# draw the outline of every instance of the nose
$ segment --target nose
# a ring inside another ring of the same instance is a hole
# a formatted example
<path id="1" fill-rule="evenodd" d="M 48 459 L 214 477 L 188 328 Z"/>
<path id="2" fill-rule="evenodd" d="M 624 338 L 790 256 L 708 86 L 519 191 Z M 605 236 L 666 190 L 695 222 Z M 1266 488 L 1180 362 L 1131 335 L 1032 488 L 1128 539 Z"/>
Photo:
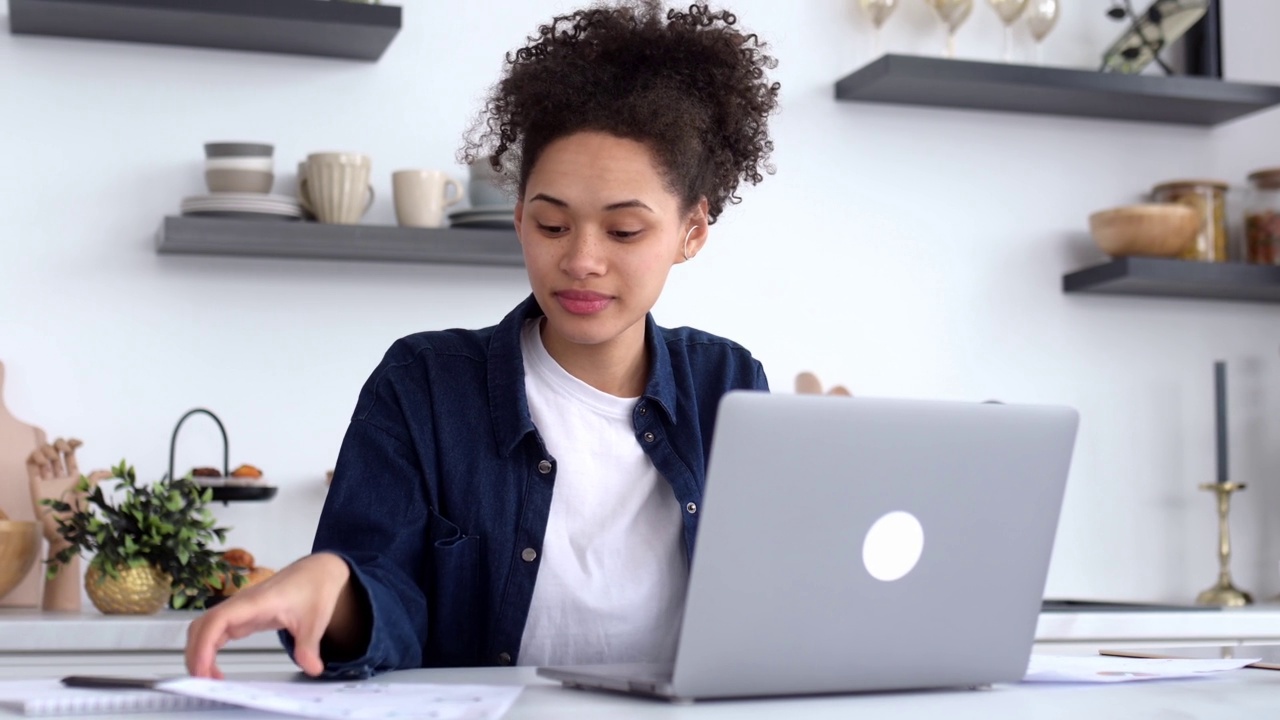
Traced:
<path id="1" fill-rule="evenodd" d="M 589 229 L 574 230 L 566 239 L 560 263 L 560 269 L 569 276 L 575 279 L 581 279 L 595 275 L 603 274 L 605 267 L 603 248 L 598 233 Z"/>

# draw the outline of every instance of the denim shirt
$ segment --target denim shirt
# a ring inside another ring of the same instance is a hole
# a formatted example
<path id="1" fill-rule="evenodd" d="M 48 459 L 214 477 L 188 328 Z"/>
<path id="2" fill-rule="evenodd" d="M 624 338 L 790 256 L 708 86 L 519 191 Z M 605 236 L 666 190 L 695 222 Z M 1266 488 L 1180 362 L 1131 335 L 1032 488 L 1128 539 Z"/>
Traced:
<path id="1" fill-rule="evenodd" d="M 535 584 L 558 466 L 532 422 L 526 398 L 520 336 L 524 321 L 544 314 L 532 295 L 497 325 L 486 329 L 423 332 L 396 341 L 364 386 L 342 445 L 312 550 L 332 552 L 346 560 L 372 614 L 372 634 L 363 657 L 350 661 L 326 663 L 326 676 L 363 677 L 380 671 L 423 667 L 515 664 Z M 762 365 L 737 343 L 689 328 L 663 329 L 649 315 L 645 321 L 650 370 L 647 384 L 631 415 L 637 441 L 670 486 L 682 510 L 686 554 L 692 555 L 714 421 L 721 395 L 732 389 L 768 389 Z M 281 631 L 284 646 L 292 653 L 292 637 Z"/>

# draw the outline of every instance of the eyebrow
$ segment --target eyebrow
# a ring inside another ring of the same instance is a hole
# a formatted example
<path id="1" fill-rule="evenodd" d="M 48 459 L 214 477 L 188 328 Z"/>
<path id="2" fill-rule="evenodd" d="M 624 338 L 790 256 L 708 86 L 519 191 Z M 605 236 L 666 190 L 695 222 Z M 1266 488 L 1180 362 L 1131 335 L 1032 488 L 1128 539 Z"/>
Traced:
<path id="1" fill-rule="evenodd" d="M 604 207 L 604 210 L 609 211 L 632 208 L 638 208 L 646 210 L 650 212 L 654 212 L 650 207 L 638 199 L 628 200 L 609 204 Z M 568 209 L 569 205 L 566 201 L 542 193 L 538 193 L 528 200 L 532 203 L 540 200 L 559 207 Z"/>

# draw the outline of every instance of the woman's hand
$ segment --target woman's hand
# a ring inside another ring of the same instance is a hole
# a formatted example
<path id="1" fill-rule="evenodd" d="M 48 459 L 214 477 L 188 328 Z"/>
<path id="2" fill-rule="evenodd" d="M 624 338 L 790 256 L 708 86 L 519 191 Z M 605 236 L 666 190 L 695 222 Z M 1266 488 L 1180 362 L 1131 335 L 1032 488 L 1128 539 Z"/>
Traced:
<path id="1" fill-rule="evenodd" d="M 315 677 L 324 670 L 324 662 L 319 655 L 322 637 L 341 648 L 355 648 L 367 645 L 370 619 L 362 616 L 361 604 L 356 600 L 349 567 L 341 557 L 327 553 L 317 553 L 296 561 L 263 583 L 245 589 L 206 612 L 189 625 L 185 658 L 187 669 L 192 676 L 222 679 L 223 675 L 216 663 L 216 654 L 229 641 L 260 632 L 284 629 L 291 633 L 296 641 L 294 660 L 305 673 Z"/>
<path id="2" fill-rule="evenodd" d="M 805 371 L 798 374 L 795 380 L 795 390 L 797 394 L 824 394 L 823 386 L 820 380 L 813 373 Z M 850 390 L 840 385 L 836 385 L 825 392 L 825 394 L 837 396 L 851 396 Z"/>

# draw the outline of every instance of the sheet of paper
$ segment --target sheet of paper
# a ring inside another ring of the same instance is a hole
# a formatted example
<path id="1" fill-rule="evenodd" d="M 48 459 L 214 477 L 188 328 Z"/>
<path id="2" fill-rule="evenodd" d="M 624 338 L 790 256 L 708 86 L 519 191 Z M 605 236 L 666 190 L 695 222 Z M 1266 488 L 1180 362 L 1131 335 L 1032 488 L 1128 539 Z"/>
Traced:
<path id="1" fill-rule="evenodd" d="M 1197 677 L 1239 669 L 1258 660 L 1254 658 L 1197 660 L 1193 659 L 1142 659 L 1101 656 L 1070 656 L 1032 655 L 1024 682 L 1058 682 L 1107 683 Z"/>
<path id="2" fill-rule="evenodd" d="M 507 712 L 523 688 L 519 686 L 497 686 L 362 682 L 238 682 L 191 678 L 163 682 L 158 688 L 167 692 L 215 700 L 243 707 L 324 720 L 357 720 L 379 718 L 449 720 L 496 720 Z"/>

